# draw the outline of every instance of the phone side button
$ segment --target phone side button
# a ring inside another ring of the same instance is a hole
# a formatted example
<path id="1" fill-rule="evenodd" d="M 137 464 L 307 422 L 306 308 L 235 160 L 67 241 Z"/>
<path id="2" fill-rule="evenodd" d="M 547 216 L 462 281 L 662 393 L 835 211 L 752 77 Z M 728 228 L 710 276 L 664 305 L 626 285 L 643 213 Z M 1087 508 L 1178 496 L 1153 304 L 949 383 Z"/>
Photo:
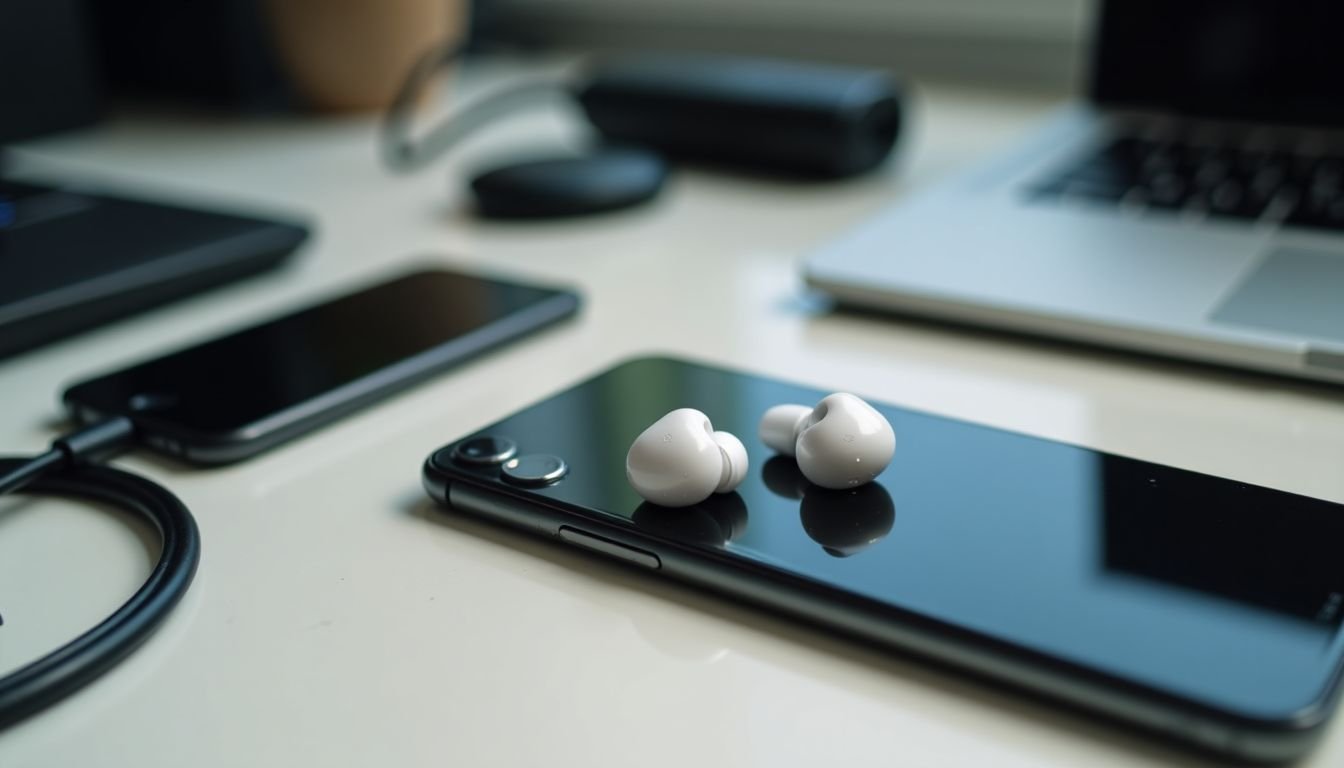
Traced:
<path id="1" fill-rule="evenodd" d="M 659 569 L 662 565 L 656 554 L 615 542 L 568 526 L 560 526 L 558 534 L 562 541 L 607 555 L 633 564 L 652 569 Z"/>

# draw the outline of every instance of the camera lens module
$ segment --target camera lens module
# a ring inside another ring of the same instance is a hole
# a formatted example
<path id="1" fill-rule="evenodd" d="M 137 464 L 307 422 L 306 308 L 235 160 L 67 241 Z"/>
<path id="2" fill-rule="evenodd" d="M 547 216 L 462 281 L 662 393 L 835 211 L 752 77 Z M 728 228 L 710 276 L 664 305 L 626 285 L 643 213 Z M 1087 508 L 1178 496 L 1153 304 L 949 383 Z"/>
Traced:
<path id="1" fill-rule="evenodd" d="M 496 465 L 509 461 L 517 455 L 518 449 L 517 444 L 507 438 L 491 435 L 481 435 L 462 441 L 453 449 L 452 458 L 461 463 L 473 465 Z"/>
<path id="2" fill-rule="evenodd" d="M 522 486 L 533 487 L 546 486 L 559 480 L 569 471 L 566 463 L 559 457 L 547 454 L 529 454 L 508 460 L 503 464 L 501 472 L 503 478 L 509 483 Z"/>

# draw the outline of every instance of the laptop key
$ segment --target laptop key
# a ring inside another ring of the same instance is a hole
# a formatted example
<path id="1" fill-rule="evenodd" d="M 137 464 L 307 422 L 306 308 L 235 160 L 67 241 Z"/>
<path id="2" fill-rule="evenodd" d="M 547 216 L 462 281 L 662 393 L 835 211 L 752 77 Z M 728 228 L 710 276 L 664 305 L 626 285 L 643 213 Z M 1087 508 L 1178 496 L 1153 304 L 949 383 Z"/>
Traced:
<path id="1" fill-rule="evenodd" d="M 1132 165 L 1108 160 L 1090 163 L 1075 169 L 1060 180 L 1070 183 L 1082 183 L 1100 187 L 1109 187 L 1121 189 L 1128 188 L 1134 184 L 1138 177 Z"/>
<path id="2" fill-rule="evenodd" d="M 1126 196 L 1130 189 L 1128 185 L 1110 183 L 1082 178 L 1077 179 L 1065 178 L 1033 190 L 1033 197 L 1048 199 L 1069 199 L 1081 201 L 1106 202 L 1117 202 Z"/>
<path id="3" fill-rule="evenodd" d="M 1239 183 L 1231 180 L 1221 182 L 1209 192 L 1209 207 L 1212 212 L 1226 215 L 1230 214 L 1234 215 L 1240 212 L 1242 203 L 1246 201 L 1246 196 L 1243 189 Z"/>
<path id="4" fill-rule="evenodd" d="M 1344 207 L 1337 202 L 1344 194 L 1344 157 L 1287 151 L 1266 140 L 1251 143 L 1243 137 L 1205 133 L 1186 140 L 1126 135 L 1118 136 L 1028 191 L 1035 200 L 1110 205 L 1131 210 L 1147 209 L 1180 212 L 1186 219 L 1228 218 L 1339 230 L 1344 227 Z"/>
<path id="5" fill-rule="evenodd" d="M 1291 226 L 1298 226 L 1336 231 L 1344 231 L 1344 194 L 1317 194 L 1307 193 L 1285 219 L 1285 223 Z"/>
<path id="6" fill-rule="evenodd" d="M 1164 209 L 1178 209 L 1184 206 L 1187 199 L 1188 187 L 1184 181 L 1175 173 L 1167 172 L 1153 178 L 1142 186 L 1146 193 L 1146 199 L 1149 207 Z"/>
<path id="7" fill-rule="evenodd" d="M 1223 184 L 1229 177 L 1230 168 L 1227 164 L 1217 160 L 1211 160 L 1200 165 L 1194 172 L 1194 183 L 1196 187 L 1210 190 Z"/>

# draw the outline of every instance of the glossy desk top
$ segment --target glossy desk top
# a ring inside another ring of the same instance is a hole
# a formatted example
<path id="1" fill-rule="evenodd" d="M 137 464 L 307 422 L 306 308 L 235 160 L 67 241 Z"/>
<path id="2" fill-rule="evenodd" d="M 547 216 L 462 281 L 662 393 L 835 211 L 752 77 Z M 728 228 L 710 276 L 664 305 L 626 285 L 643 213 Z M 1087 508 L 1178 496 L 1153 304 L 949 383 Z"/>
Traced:
<path id="1" fill-rule="evenodd" d="M 807 250 L 875 210 L 1028 131 L 1061 98 L 932 86 L 920 89 L 898 163 L 865 180 L 813 186 L 693 171 L 678 172 L 659 202 L 627 213 L 562 223 L 507 225 L 478 223 L 463 212 L 456 172 L 511 148 L 574 138 L 562 116 L 536 109 L 417 177 L 391 176 L 376 162 L 373 119 L 222 122 L 196 116 L 138 116 L 114 120 L 91 132 L 29 144 L 17 154 L 24 169 L 74 173 L 175 194 L 307 211 L 318 226 L 314 241 L 285 269 L 0 363 L 0 442 L 6 453 L 35 452 L 59 429 L 58 393 L 72 381 L 427 260 L 568 282 L 582 289 L 587 303 L 578 321 L 534 337 L 255 460 L 222 469 L 200 471 L 139 454 L 118 461 L 171 487 L 195 511 L 205 542 L 199 575 L 184 603 L 151 641 L 103 680 L 0 737 L 0 764 L 7 766 L 134 765 L 722 765 L 1157 766 L 1218 764 L 1177 748 L 904 658 L 891 656 L 625 568 L 434 510 L 419 486 L 419 465 L 429 451 L 623 358 L 650 351 L 683 355 L 821 387 L 857 390 L 893 403 L 1344 502 L 1344 393 L 1331 388 L 910 321 L 831 311 L 801 288 L 796 265 Z M 138 586 L 149 566 L 148 540 L 105 514 L 54 500 L 4 499 L 0 509 L 0 672 L 9 670 L 93 624 Z M 1344 764 L 1344 732 L 1336 722 L 1306 766 Z"/>

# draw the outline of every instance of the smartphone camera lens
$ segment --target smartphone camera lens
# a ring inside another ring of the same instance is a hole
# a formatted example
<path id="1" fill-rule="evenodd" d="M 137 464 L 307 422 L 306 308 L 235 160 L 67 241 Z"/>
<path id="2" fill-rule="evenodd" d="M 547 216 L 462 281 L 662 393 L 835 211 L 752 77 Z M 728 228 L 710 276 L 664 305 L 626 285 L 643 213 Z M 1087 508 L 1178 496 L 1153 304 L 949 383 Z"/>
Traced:
<path id="1" fill-rule="evenodd" d="M 529 454 L 506 461 L 502 466 L 501 472 L 504 479 L 511 484 L 530 487 L 537 487 L 551 484 L 563 478 L 568 470 L 566 463 L 559 457 L 547 454 Z"/>
<path id="2" fill-rule="evenodd" d="M 482 435 L 462 441 L 453 449 L 452 458 L 458 462 L 479 466 L 500 464 L 508 461 L 516 456 L 518 451 L 517 444 L 507 438 L 490 435 Z"/>

